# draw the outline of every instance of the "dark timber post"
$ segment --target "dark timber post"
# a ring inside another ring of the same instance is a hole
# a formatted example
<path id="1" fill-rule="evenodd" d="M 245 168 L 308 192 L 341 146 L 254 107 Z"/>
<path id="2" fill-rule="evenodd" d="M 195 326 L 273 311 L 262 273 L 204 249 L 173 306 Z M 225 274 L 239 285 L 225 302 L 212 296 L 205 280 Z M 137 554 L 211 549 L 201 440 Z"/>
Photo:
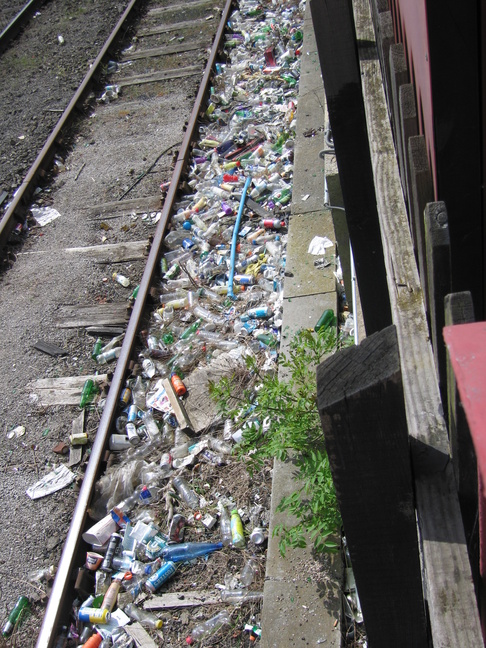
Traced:
<path id="1" fill-rule="evenodd" d="M 380 332 L 368 337 L 358 346 L 341 351 L 322 363 L 317 370 L 318 405 L 328 454 L 370 645 L 374 648 L 424 648 L 428 646 L 414 505 L 410 455 L 397 340 L 395 326 L 390 326 Z"/>
<path id="2" fill-rule="evenodd" d="M 446 351 L 442 333 L 445 319 L 444 306 L 445 296 L 451 292 L 450 243 L 447 208 L 444 202 L 433 202 L 427 204 L 424 213 L 425 242 L 427 291 L 429 296 L 429 306 L 430 326 L 434 358 L 438 375 L 442 399 L 444 403 L 447 393 Z"/>
<path id="3" fill-rule="evenodd" d="M 362 92 L 352 9 L 349 0 L 311 0 L 310 7 L 316 35 L 317 44 L 339 172 L 348 228 L 353 250 L 365 326 L 367 334 L 380 330 L 392 323 L 373 177 Z M 373 52 L 376 57 L 376 48 Z"/>

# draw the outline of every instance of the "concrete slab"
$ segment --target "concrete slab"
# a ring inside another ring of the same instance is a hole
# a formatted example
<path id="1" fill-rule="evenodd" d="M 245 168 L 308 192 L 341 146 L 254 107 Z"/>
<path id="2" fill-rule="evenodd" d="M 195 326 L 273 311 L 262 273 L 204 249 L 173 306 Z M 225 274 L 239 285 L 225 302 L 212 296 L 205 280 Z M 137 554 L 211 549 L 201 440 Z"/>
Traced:
<path id="1" fill-rule="evenodd" d="M 284 299 L 283 308 L 283 321 L 281 347 L 281 351 L 286 353 L 291 339 L 298 330 L 304 328 L 313 328 L 324 311 L 330 307 L 337 313 L 337 292 L 334 290 L 330 292 L 306 296 L 295 297 L 288 299 Z"/>
<path id="2" fill-rule="evenodd" d="M 335 278 L 333 274 L 335 267 L 335 247 L 328 248 L 324 257 L 331 261 L 331 265 L 326 268 L 319 269 L 314 266 L 314 260 L 322 258 L 308 253 L 309 244 L 315 236 L 327 237 L 334 243 L 334 232 L 332 214 L 327 210 L 322 209 L 311 213 L 291 215 L 287 248 L 286 276 L 284 288 L 284 297 L 286 298 L 330 292 L 335 290 Z"/>

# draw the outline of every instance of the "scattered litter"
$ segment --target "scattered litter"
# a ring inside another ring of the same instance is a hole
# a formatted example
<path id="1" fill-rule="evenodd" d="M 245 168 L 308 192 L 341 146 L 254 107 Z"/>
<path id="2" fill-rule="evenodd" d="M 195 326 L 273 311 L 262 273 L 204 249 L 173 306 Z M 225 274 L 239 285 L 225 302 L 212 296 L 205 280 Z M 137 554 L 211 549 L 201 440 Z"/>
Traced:
<path id="1" fill-rule="evenodd" d="M 55 209 L 51 207 L 31 207 L 30 210 L 37 224 L 42 227 L 59 218 L 61 214 Z"/>
<path id="2" fill-rule="evenodd" d="M 63 464 L 61 464 L 33 485 L 27 489 L 26 494 L 32 499 L 37 499 L 49 495 L 70 485 L 75 479 L 76 475 Z"/>
<path id="3" fill-rule="evenodd" d="M 308 249 L 308 253 L 314 255 L 320 255 L 325 254 L 325 250 L 328 248 L 333 247 L 334 244 L 332 242 L 328 237 L 323 237 L 315 236 L 311 241 Z"/>
<path id="4" fill-rule="evenodd" d="M 23 425 L 19 425 L 7 433 L 7 438 L 10 439 L 17 438 L 25 435 L 26 431 L 26 429 Z"/>

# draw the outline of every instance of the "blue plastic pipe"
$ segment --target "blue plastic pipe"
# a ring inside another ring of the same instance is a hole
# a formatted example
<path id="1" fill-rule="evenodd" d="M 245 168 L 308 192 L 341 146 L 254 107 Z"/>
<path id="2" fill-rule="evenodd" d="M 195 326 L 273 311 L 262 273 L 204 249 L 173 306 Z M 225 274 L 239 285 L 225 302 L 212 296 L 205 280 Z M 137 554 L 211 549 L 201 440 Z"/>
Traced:
<path id="1" fill-rule="evenodd" d="M 251 176 L 248 176 L 245 183 L 236 219 L 232 238 L 230 262 L 230 269 L 227 288 L 227 294 L 231 299 L 235 299 L 233 288 L 233 282 L 235 269 L 237 240 L 241 220 L 246 198 L 247 191 L 251 181 Z"/>

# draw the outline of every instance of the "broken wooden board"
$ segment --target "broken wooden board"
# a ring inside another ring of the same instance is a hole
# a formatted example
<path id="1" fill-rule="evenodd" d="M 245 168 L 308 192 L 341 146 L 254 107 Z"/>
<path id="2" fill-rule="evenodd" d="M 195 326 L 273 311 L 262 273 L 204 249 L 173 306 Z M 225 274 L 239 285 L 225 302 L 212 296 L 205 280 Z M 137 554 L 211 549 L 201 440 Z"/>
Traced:
<path id="1" fill-rule="evenodd" d="M 157 644 L 150 636 L 147 632 L 142 626 L 139 622 L 135 622 L 125 626 L 124 627 L 125 632 L 135 641 L 137 648 L 157 648 Z"/>
<path id="2" fill-rule="evenodd" d="M 199 433 L 213 425 L 218 418 L 217 406 L 209 394 L 209 381 L 217 383 L 221 378 L 231 376 L 237 369 L 245 366 L 244 359 L 236 349 L 237 353 L 229 352 L 221 354 L 207 366 L 198 368 L 183 379 L 187 389 L 187 395 L 184 401 L 184 406 L 195 432 Z"/>
<path id="3" fill-rule="evenodd" d="M 40 340 L 33 345 L 35 349 L 52 356 L 61 356 L 68 355 L 68 351 L 48 342 Z"/>
<path id="4" fill-rule="evenodd" d="M 50 378 L 39 379 L 27 385 L 31 391 L 31 395 L 35 398 L 35 403 L 42 406 L 61 405 L 79 405 L 83 386 L 88 378 L 99 384 L 107 381 L 107 374 L 100 374 L 96 375 L 88 375 L 72 377 Z"/>
<path id="5" fill-rule="evenodd" d="M 125 54 L 122 58 L 122 60 L 138 60 L 147 58 L 163 56 L 197 50 L 203 47 L 206 41 L 191 41 L 191 42 L 145 49 Z"/>
<path id="6" fill-rule="evenodd" d="M 75 446 L 71 445 L 69 449 L 69 454 L 68 467 L 79 464 L 82 458 L 83 450 L 83 446 L 81 445 Z M 84 432 L 85 410 L 83 409 L 78 417 L 72 421 L 72 435 L 81 434 Z"/>
<path id="7" fill-rule="evenodd" d="M 145 251 L 149 241 L 134 241 L 115 244 L 107 244 L 92 246 L 68 248 L 60 251 L 61 254 L 74 255 L 82 256 L 91 259 L 96 263 L 103 264 L 139 260 L 145 258 Z M 47 250 L 45 251 L 20 253 L 23 255 L 48 255 L 53 253 Z M 49 353 L 49 351 L 44 352 Z"/>
<path id="8" fill-rule="evenodd" d="M 188 607 L 203 605 L 221 604 L 221 597 L 210 591 L 201 591 L 199 592 L 185 592 L 169 593 L 158 596 L 151 597 L 150 599 L 145 601 L 143 605 L 145 609 L 154 610 Z"/>
<path id="9" fill-rule="evenodd" d="M 87 306 L 69 305 L 60 306 L 55 322 L 55 326 L 59 328 L 75 328 L 87 326 L 110 326 L 126 324 L 127 320 L 127 302 L 115 303 L 111 303 Z"/>
<path id="10" fill-rule="evenodd" d="M 120 212 L 127 213 L 135 212 L 136 213 L 142 213 L 146 211 L 151 211 L 160 209 L 161 205 L 161 195 L 155 195 L 142 198 L 136 198 L 114 201 L 93 205 L 80 206 L 79 209 L 85 210 L 89 211 L 91 215 L 101 215 L 113 213 L 120 214 Z"/>
<path id="11" fill-rule="evenodd" d="M 213 4 L 213 0 L 192 0 L 191 2 L 187 2 L 179 4 L 175 4 L 165 7 L 156 7 L 149 10 L 148 13 L 150 15 L 155 15 L 164 13 L 185 11 L 192 8 L 199 8 L 209 4 Z"/>
<path id="12" fill-rule="evenodd" d="M 191 20 L 170 24 L 164 24 L 144 31 L 140 32 L 140 36 L 143 37 L 157 35 L 166 33 L 174 31 L 178 31 L 182 29 L 188 29 L 192 27 L 197 27 L 201 22 L 200 18 L 195 20 Z"/>
<path id="13" fill-rule="evenodd" d="M 188 416 L 184 406 L 174 390 L 172 383 L 169 379 L 163 379 L 162 384 L 168 397 L 179 427 L 182 431 L 193 430 L 192 424 Z"/>
<path id="14" fill-rule="evenodd" d="M 188 66 L 180 68 L 176 68 L 130 77 L 128 77 L 117 80 L 117 86 L 124 87 L 149 83 L 153 83 L 170 79 L 175 79 L 202 74 L 201 73 L 201 66 L 194 65 L 196 66 Z"/>

